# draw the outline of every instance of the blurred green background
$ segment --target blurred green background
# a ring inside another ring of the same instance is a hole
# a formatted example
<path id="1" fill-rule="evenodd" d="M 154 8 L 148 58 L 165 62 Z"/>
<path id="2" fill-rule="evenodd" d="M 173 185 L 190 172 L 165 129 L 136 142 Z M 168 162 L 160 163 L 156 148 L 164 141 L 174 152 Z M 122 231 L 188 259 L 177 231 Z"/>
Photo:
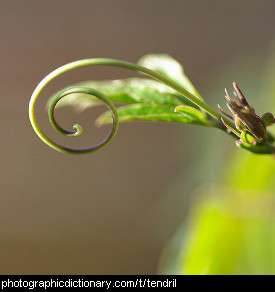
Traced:
<path id="1" fill-rule="evenodd" d="M 159 272 L 192 272 L 192 259 L 183 252 L 182 259 L 191 264 L 187 268 L 174 262 L 182 241 L 182 232 L 188 235 L 185 224 L 187 216 L 193 216 L 192 206 L 199 200 L 196 194 L 207 192 L 217 184 L 229 185 L 230 191 L 219 188 L 221 195 L 232 192 L 232 187 L 248 192 L 247 188 L 240 186 L 237 178 L 244 175 L 240 167 L 247 154 L 235 146 L 231 138 L 216 130 L 186 125 L 155 123 L 137 123 L 121 124 L 117 137 L 107 147 L 97 153 L 86 156 L 70 156 L 58 153 L 44 145 L 35 135 L 28 120 L 28 104 L 30 96 L 38 82 L 52 70 L 68 62 L 83 58 L 106 57 L 135 62 L 142 56 L 149 53 L 168 53 L 183 64 L 186 73 L 209 105 L 224 104 L 224 86 L 231 92 L 232 81 L 236 81 L 246 96 L 261 114 L 274 108 L 274 92 L 265 90 L 272 81 L 268 80 L 272 71 L 271 60 L 274 50 L 274 0 L 219 1 L 141 0 L 76 0 L 43 1 L 37 0 L 11 0 L 0 2 L 0 30 L 1 42 L 0 53 L 1 101 L 0 116 L 2 128 L 1 159 L 0 274 L 153 274 Z M 36 109 L 39 125 L 50 136 L 69 145 L 81 145 L 86 146 L 96 143 L 105 135 L 108 128 L 95 129 L 93 125 L 94 118 L 98 115 L 98 109 L 92 109 L 79 114 L 68 108 L 58 110 L 57 117 L 64 127 L 70 128 L 74 122 L 82 123 L 85 133 L 76 142 L 61 138 L 50 128 L 45 111 L 45 105 L 50 95 L 65 86 L 83 80 L 115 79 L 134 76 L 131 71 L 109 68 L 87 68 L 68 73 L 52 83 L 43 94 Z M 270 273 L 275 266 L 258 271 Z M 272 193 L 273 188 L 271 183 L 267 192 Z M 223 273 L 237 272 L 233 268 Z M 264 175 L 261 171 L 254 180 Z M 267 161 L 271 165 L 268 169 L 274 173 L 271 163 Z"/>

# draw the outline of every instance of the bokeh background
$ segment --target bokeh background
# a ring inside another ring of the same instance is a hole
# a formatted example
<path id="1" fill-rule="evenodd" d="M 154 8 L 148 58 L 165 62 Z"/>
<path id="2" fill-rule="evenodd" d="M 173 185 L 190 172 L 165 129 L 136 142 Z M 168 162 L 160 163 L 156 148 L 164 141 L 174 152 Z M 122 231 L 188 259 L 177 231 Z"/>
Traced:
<path id="1" fill-rule="evenodd" d="M 159 270 L 159 262 L 163 249 L 185 219 L 193 190 L 200 186 L 203 181 L 209 182 L 215 179 L 218 167 L 225 161 L 231 151 L 238 151 L 230 138 L 215 130 L 183 125 L 159 123 L 137 123 L 121 124 L 117 137 L 106 148 L 94 154 L 83 156 L 70 156 L 55 152 L 40 141 L 33 131 L 28 120 L 28 104 L 31 93 L 40 80 L 52 70 L 68 62 L 83 58 L 106 57 L 135 62 L 144 55 L 150 53 L 168 53 L 183 64 L 186 73 L 208 103 L 214 107 L 224 103 L 224 86 L 230 89 L 232 81 L 236 81 L 243 90 L 252 82 L 256 84 L 262 78 L 274 38 L 274 18 L 275 4 L 273 0 L 210 0 L 206 1 L 200 0 L 89 0 L 10 0 L 0 2 L 0 56 L 1 98 L 0 117 L 2 128 L 1 142 L 0 267 L 0 274 L 156 274 Z M 62 108 L 57 113 L 58 120 L 69 129 L 75 121 L 83 125 L 85 132 L 79 140 L 71 142 L 58 136 L 49 126 L 45 110 L 45 105 L 50 95 L 63 87 L 82 80 L 114 79 L 135 76 L 135 73 L 120 69 L 92 67 L 70 72 L 52 83 L 42 94 L 36 109 L 39 124 L 48 135 L 68 145 L 86 146 L 96 143 L 105 135 L 108 128 L 96 129 L 93 125 L 94 118 L 105 109 L 91 109 L 79 114 L 69 108 Z"/>

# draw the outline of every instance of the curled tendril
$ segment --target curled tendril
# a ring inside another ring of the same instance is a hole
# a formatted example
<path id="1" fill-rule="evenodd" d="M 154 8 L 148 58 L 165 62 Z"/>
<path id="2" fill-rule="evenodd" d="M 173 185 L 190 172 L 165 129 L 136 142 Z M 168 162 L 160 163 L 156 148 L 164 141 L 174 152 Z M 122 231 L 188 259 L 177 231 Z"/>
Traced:
<path id="1" fill-rule="evenodd" d="M 54 129 L 63 135 L 71 137 L 74 136 L 79 136 L 82 132 L 82 127 L 76 123 L 73 127 L 75 131 L 68 131 L 62 128 L 55 120 L 54 115 L 55 106 L 59 100 L 68 95 L 74 93 L 83 93 L 95 96 L 106 103 L 112 113 L 113 121 L 113 125 L 111 131 L 107 137 L 98 144 L 88 148 L 80 149 L 65 147 L 56 143 L 45 135 L 38 126 L 35 116 L 34 109 L 37 98 L 43 89 L 51 80 L 68 71 L 82 67 L 99 65 L 104 66 L 110 66 L 119 67 L 141 72 L 159 81 L 172 88 L 181 94 L 215 118 L 219 120 L 222 116 L 204 103 L 204 102 L 197 98 L 182 87 L 173 81 L 156 72 L 144 67 L 128 62 L 110 59 L 92 58 L 94 59 L 86 59 L 72 62 L 61 67 L 55 70 L 45 77 L 38 85 L 34 91 L 30 100 L 29 107 L 29 116 L 32 127 L 41 140 L 45 142 L 49 146 L 54 149 L 61 152 L 73 154 L 82 154 L 96 151 L 108 144 L 114 137 L 117 131 L 119 123 L 119 119 L 118 114 L 114 105 L 108 97 L 98 91 L 91 88 L 83 87 L 71 87 L 63 90 L 54 96 L 50 104 L 48 115 L 49 115 L 49 120 Z"/>
<path id="2" fill-rule="evenodd" d="M 74 131 L 69 131 L 62 128 L 56 121 L 54 117 L 54 113 L 55 107 L 60 99 L 71 94 L 77 93 L 88 94 L 95 96 L 107 104 L 108 108 L 112 112 L 113 122 L 112 128 L 108 136 L 102 141 L 98 144 L 88 148 L 81 149 L 77 149 L 69 148 L 58 145 L 62 150 L 70 153 L 82 153 L 82 154 L 96 151 L 103 147 L 111 141 L 115 135 L 117 131 L 119 122 L 119 118 L 116 110 L 114 105 L 108 97 L 100 92 L 95 90 L 91 88 L 83 87 L 79 87 L 75 86 L 75 87 L 66 88 L 55 95 L 51 101 L 48 112 L 49 120 L 53 128 L 58 132 L 64 135 L 69 137 L 78 136 L 82 133 L 82 129 L 81 125 L 77 124 L 73 126 Z M 60 149 L 54 148 L 58 150 Z"/>

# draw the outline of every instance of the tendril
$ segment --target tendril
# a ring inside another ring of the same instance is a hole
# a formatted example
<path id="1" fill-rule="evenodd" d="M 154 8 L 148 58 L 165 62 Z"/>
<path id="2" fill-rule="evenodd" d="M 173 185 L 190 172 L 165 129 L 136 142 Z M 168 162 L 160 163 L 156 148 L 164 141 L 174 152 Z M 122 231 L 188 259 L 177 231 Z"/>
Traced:
<path id="1" fill-rule="evenodd" d="M 172 88 L 183 95 L 186 98 L 201 108 L 213 117 L 220 120 L 221 115 L 208 106 L 202 101 L 193 95 L 178 84 L 158 73 L 147 68 L 128 62 L 110 59 L 92 58 L 94 59 L 87 59 L 71 62 L 55 70 L 48 75 L 38 84 L 31 97 L 29 105 L 29 116 L 32 127 L 41 140 L 45 142 L 49 146 L 54 149 L 61 152 L 73 154 L 81 154 L 93 152 L 100 149 L 109 143 L 114 137 L 117 131 L 119 123 L 119 118 L 115 107 L 111 100 L 105 95 L 94 89 L 85 87 L 72 87 L 62 90 L 54 96 L 50 104 L 48 113 L 50 122 L 53 128 L 60 133 L 68 137 L 79 136 L 82 132 L 82 127 L 76 123 L 73 127 L 74 131 L 68 131 L 62 128 L 56 121 L 54 117 L 54 113 L 55 107 L 59 100 L 70 94 L 77 93 L 83 93 L 92 95 L 103 101 L 108 107 L 112 114 L 113 122 L 112 128 L 108 136 L 102 141 L 100 143 L 88 148 L 76 149 L 62 146 L 53 141 L 44 134 L 39 127 L 36 120 L 34 110 L 35 104 L 38 96 L 46 85 L 52 80 L 62 74 L 71 70 L 82 67 L 99 65 L 104 66 L 110 66 L 119 67 L 141 72 L 152 78 L 157 80 Z"/>
<path id="2" fill-rule="evenodd" d="M 119 118 L 116 110 L 114 105 L 108 97 L 100 92 L 95 90 L 91 88 L 83 87 L 79 87 L 75 86 L 75 87 L 66 88 L 55 95 L 52 99 L 50 103 L 48 112 L 49 120 L 53 128 L 58 132 L 66 136 L 71 137 L 79 136 L 82 132 L 82 127 L 78 124 L 74 124 L 73 127 L 74 131 L 69 131 L 62 128 L 56 121 L 54 117 L 54 113 L 55 107 L 60 99 L 71 94 L 77 93 L 88 94 L 92 95 L 98 98 L 105 103 L 106 103 L 110 111 L 112 112 L 113 122 L 112 128 L 108 136 L 102 141 L 98 144 L 88 148 L 80 149 L 76 149 L 65 147 L 58 145 L 58 149 L 52 145 L 49 145 L 53 148 L 58 150 L 76 154 L 77 153 L 82 153 L 82 154 L 96 151 L 103 147 L 111 141 L 115 135 L 117 131 L 119 122 Z"/>

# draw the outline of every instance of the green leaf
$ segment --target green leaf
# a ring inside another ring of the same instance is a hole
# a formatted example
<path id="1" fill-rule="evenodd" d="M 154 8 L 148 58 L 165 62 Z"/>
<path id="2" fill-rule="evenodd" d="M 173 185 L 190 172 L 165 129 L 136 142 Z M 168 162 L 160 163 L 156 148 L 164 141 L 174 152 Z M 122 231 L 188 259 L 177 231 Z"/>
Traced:
<path id="1" fill-rule="evenodd" d="M 275 119 L 272 113 L 268 112 L 264 114 L 261 118 L 262 120 L 266 126 L 273 125 L 271 124 L 275 123 Z"/>
<path id="2" fill-rule="evenodd" d="M 141 58 L 137 63 L 137 64 L 155 71 L 176 82 L 199 99 L 203 100 L 202 98 L 196 89 L 185 74 L 183 68 L 180 63 L 170 56 L 166 54 L 148 54 Z"/>
<path id="3" fill-rule="evenodd" d="M 189 106 L 180 105 L 176 107 L 174 111 L 180 113 L 185 116 L 198 120 L 206 120 L 206 115 L 202 112 L 201 111 Z"/>
<path id="4" fill-rule="evenodd" d="M 127 78 L 129 79 L 106 81 L 87 81 L 72 85 L 74 86 L 89 87 L 98 90 L 110 98 L 113 102 L 130 104 L 139 103 L 143 103 L 152 105 L 154 104 L 169 105 L 175 107 L 180 104 L 182 104 L 182 95 L 177 93 L 172 89 L 157 81 L 143 78 Z M 69 105 L 75 107 L 79 110 L 83 110 L 95 106 L 102 104 L 98 99 L 92 96 L 80 94 L 73 94 L 63 99 L 58 103 L 58 107 L 67 106 Z M 184 98 L 184 101 L 186 105 L 194 106 L 192 102 Z"/>
<path id="5" fill-rule="evenodd" d="M 179 114 L 174 112 L 174 108 L 170 106 L 161 105 L 155 106 L 140 104 L 134 104 L 136 105 L 120 106 L 117 110 L 119 116 L 120 122 L 139 121 L 153 121 L 172 122 L 201 125 L 208 126 L 213 126 L 213 124 L 207 120 L 197 120 L 193 118 Z M 97 119 L 96 122 L 99 126 L 103 124 L 112 123 L 112 117 L 110 113 L 106 112 Z"/>

